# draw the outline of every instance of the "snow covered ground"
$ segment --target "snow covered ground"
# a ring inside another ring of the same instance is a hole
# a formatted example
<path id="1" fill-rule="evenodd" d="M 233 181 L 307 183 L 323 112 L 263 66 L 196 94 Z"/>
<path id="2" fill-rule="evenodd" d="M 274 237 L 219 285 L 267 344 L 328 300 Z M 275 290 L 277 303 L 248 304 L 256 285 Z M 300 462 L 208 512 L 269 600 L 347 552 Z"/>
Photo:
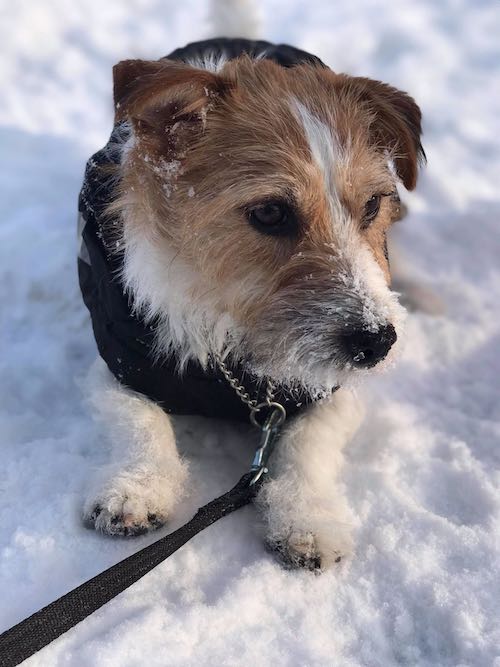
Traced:
<path id="1" fill-rule="evenodd" d="M 496 1 L 368 0 L 357 2 L 266 0 L 262 4 L 263 38 L 287 41 L 314 52 L 335 69 L 380 78 L 413 93 L 423 109 L 428 166 L 414 195 L 404 197 L 411 211 L 396 233 L 415 280 L 428 283 L 445 303 L 446 313 L 436 318 L 420 313 L 410 315 L 405 355 L 396 370 L 371 382 L 367 422 L 348 451 L 344 477 L 355 523 L 357 552 L 350 564 L 321 576 L 283 571 L 261 545 L 254 509 L 248 508 L 210 528 L 139 583 L 28 662 L 39 666 L 242 665 L 359 666 L 423 665 L 500 666 L 500 580 L 499 576 L 500 296 L 500 7 Z M 76 279 L 75 203 L 86 157 L 106 142 L 111 126 L 111 66 L 123 57 L 158 57 L 187 41 L 211 35 L 206 4 L 192 0 L 45 0 L 0 1 L 0 33 L 0 338 L 0 629 L 4 629 L 152 540 L 151 536 L 133 540 L 107 539 L 81 527 L 81 496 L 93 469 L 106 459 L 105 448 L 81 405 L 77 384 L 96 354 L 88 316 L 81 302 Z M 169 528 L 178 527 L 198 505 L 232 485 L 250 456 L 251 445 L 227 425 L 186 418 L 178 421 L 179 440 L 199 484 Z"/>

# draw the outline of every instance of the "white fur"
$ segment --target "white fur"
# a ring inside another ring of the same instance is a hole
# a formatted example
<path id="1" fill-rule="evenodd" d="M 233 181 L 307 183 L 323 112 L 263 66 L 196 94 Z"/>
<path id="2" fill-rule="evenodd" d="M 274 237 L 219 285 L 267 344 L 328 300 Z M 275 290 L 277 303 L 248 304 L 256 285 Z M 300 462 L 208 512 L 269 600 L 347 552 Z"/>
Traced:
<path id="1" fill-rule="evenodd" d="M 347 159 L 346 149 L 342 147 L 332 128 L 327 125 L 296 99 L 292 99 L 292 109 L 299 119 L 304 129 L 309 145 L 312 157 L 322 174 L 324 184 L 331 210 L 333 224 L 338 226 L 346 215 L 341 203 L 336 185 L 336 175 L 340 167 L 346 163 Z"/>
<path id="2" fill-rule="evenodd" d="M 158 239 L 154 242 L 141 232 L 141 225 L 128 224 L 127 216 L 124 220 L 124 239 L 125 245 L 123 279 L 125 287 L 132 297 L 134 309 L 156 329 L 157 354 L 167 354 L 174 350 L 181 370 L 189 359 L 197 359 L 204 367 L 208 363 L 210 352 L 220 352 L 231 344 L 231 335 L 236 336 L 237 326 L 228 313 L 219 313 L 216 304 L 217 295 L 206 289 L 201 290 L 199 275 L 171 249 L 165 241 Z"/>
<path id="3" fill-rule="evenodd" d="M 217 54 L 212 52 L 205 52 L 202 57 L 195 57 L 187 59 L 187 63 L 193 67 L 206 70 L 215 73 L 220 72 L 228 60 L 227 57 L 224 53 Z"/>
<path id="4" fill-rule="evenodd" d="M 271 464 L 272 479 L 263 486 L 257 499 L 265 517 L 267 541 L 274 547 L 285 546 L 285 557 L 292 562 L 311 555 L 320 556 L 322 566 L 328 566 L 340 556 L 349 554 L 352 549 L 352 539 L 350 533 L 350 514 L 338 479 L 343 460 L 342 449 L 358 427 L 361 419 L 361 411 L 352 393 L 340 388 L 336 393 L 313 406 L 288 426 L 281 438 Z"/>
<path id="5" fill-rule="evenodd" d="M 84 519 L 94 521 L 96 529 L 109 533 L 123 533 L 125 529 L 137 530 L 150 528 L 151 515 L 155 516 L 155 524 L 164 523 L 179 500 L 182 496 L 187 476 L 187 468 L 178 455 L 170 419 L 158 405 L 120 385 L 112 376 L 100 358 L 91 369 L 86 387 L 94 416 L 102 425 L 111 445 L 111 462 L 99 471 L 88 494 L 84 507 Z M 97 506 L 100 510 L 96 516 Z"/>

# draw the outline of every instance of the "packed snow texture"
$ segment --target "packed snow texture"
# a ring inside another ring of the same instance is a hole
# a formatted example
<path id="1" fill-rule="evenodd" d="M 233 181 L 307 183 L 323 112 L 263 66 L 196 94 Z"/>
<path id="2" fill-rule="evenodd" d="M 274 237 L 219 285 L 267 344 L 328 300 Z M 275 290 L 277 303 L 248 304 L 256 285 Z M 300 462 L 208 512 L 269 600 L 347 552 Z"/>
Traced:
<path id="1" fill-rule="evenodd" d="M 390 666 L 395 665 L 500 666 L 499 499 L 500 195 L 500 9 L 496 1 L 451 0 L 342 2 L 265 0 L 261 7 L 262 37 L 291 43 L 316 53 L 335 70 L 382 79 L 412 93 L 423 109 L 428 163 L 415 193 L 404 196 L 410 212 L 395 233 L 412 278 L 438 295 L 446 308 L 442 315 L 410 314 L 404 356 L 395 370 L 373 379 L 363 391 L 369 398 L 366 424 L 347 451 L 343 480 L 352 510 L 357 547 L 352 561 L 321 576 L 283 570 L 264 549 L 254 508 L 245 509 L 211 527 L 133 587 L 28 662 L 37 666 L 274 665 Z M 111 66 L 119 60 L 136 56 L 154 59 L 187 42 L 212 35 L 206 3 L 189 0 L 2 1 L 0 83 L 0 307 L 1 311 L 0 394 L 1 467 L 0 472 L 0 625 L 2 630 L 153 540 L 152 535 L 131 540 L 106 538 L 81 526 L 83 492 L 94 469 L 106 461 L 106 448 L 81 403 L 79 383 L 96 354 L 89 318 L 80 298 L 76 275 L 76 201 L 86 158 L 106 142 L 112 125 Z M 189 459 L 195 486 L 164 533 L 185 521 L 199 505 L 231 486 L 252 456 L 252 444 L 243 428 L 186 417 L 175 422 L 181 449 Z"/>

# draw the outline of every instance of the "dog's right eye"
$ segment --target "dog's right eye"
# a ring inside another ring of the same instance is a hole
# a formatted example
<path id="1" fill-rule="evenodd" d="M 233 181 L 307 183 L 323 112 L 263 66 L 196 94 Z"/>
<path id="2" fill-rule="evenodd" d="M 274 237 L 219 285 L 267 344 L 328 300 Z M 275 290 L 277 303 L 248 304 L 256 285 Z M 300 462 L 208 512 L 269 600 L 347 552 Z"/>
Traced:
<path id="1" fill-rule="evenodd" d="M 366 202 L 362 221 L 362 228 L 367 229 L 377 216 L 380 208 L 382 194 L 374 195 Z"/>
<path id="2" fill-rule="evenodd" d="M 295 216 L 287 203 L 278 201 L 268 201 L 247 209 L 246 213 L 249 221 L 257 230 L 263 233 L 274 235 L 288 235 L 295 231 L 296 223 Z"/>

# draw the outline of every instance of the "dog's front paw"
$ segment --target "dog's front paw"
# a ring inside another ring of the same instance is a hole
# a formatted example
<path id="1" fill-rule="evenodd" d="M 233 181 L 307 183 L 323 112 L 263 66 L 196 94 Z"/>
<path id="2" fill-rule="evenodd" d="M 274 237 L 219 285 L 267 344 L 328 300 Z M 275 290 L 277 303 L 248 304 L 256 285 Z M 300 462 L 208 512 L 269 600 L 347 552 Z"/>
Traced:
<path id="1" fill-rule="evenodd" d="M 87 527 L 94 528 L 99 531 L 110 535 L 125 536 L 138 536 L 157 529 L 161 527 L 165 524 L 167 517 L 148 512 L 145 517 L 143 513 L 137 514 L 129 512 L 125 509 L 125 502 L 120 506 L 104 507 L 98 502 L 90 512 L 84 514 L 84 522 Z"/>
<path id="2" fill-rule="evenodd" d="M 174 491 L 169 484 L 169 478 L 156 474 L 122 474 L 112 477 L 98 487 L 96 491 L 90 495 L 85 504 L 83 517 L 85 525 L 110 535 L 129 536 L 135 536 L 158 529 L 165 524 L 176 499 Z"/>
<path id="3" fill-rule="evenodd" d="M 269 549 L 274 552 L 279 562 L 286 568 L 290 569 L 303 568 L 318 573 L 323 570 L 340 563 L 352 550 L 352 541 L 347 533 L 342 529 L 333 534 L 323 535 L 309 531 L 290 529 L 286 533 L 276 536 L 268 536 L 266 542 Z"/>
<path id="4" fill-rule="evenodd" d="M 321 568 L 321 556 L 317 547 L 313 533 L 307 533 L 293 532 L 286 538 L 280 538 L 266 541 L 269 549 L 274 552 L 277 558 L 284 567 L 288 569 L 303 568 L 312 571 L 319 571 Z"/>

